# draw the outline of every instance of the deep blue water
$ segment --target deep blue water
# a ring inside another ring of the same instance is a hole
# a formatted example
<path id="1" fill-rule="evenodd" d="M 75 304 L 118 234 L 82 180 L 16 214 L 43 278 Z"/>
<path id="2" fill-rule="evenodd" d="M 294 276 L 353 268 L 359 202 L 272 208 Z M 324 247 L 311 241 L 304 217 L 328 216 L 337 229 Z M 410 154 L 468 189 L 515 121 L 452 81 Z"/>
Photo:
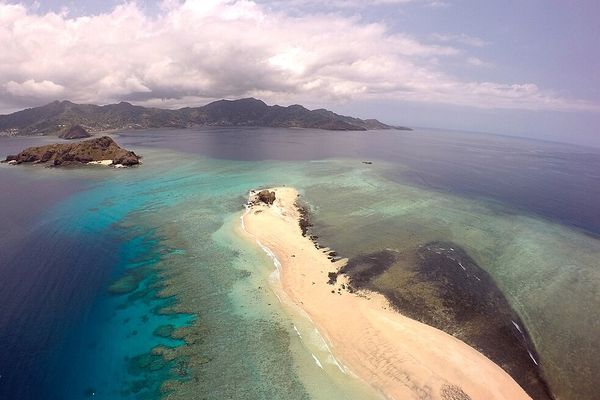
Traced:
<path id="1" fill-rule="evenodd" d="M 120 227 L 119 222 L 152 198 L 127 198 L 127 188 L 132 182 L 115 180 L 104 171 L 91 170 L 77 176 L 26 167 L 22 170 L 13 169 L 3 170 L 0 176 L 4 189 L 0 195 L 2 228 L 0 248 L 0 399 L 78 399 L 90 397 L 106 399 L 121 398 L 156 398 L 162 381 L 169 375 L 169 366 L 155 371 L 142 370 L 135 365 L 136 357 L 145 355 L 155 345 L 179 346 L 181 342 L 152 334 L 161 325 L 185 326 L 193 319 L 189 315 L 160 315 L 159 310 L 176 300 L 156 298 L 157 271 L 151 269 L 164 255 L 177 250 L 160 247 L 153 232 Z M 108 287 L 118 279 L 134 269 L 140 282 L 135 291 L 121 295 L 110 294 Z"/>
<path id="2" fill-rule="evenodd" d="M 146 164 L 138 170 L 93 172 L 61 172 L 31 168 L 1 166 L 0 171 L 0 364 L 0 399 L 82 399 L 91 397 L 107 399 L 156 398 L 158 385 L 169 373 L 169 367 L 150 372 L 135 367 L 135 359 L 157 344 L 176 346 L 178 342 L 152 334 L 156 327 L 166 324 L 185 326 L 193 317 L 185 315 L 160 315 L 157 311 L 174 299 L 158 299 L 155 295 L 158 277 L 152 267 L 166 254 L 181 249 L 165 249 L 153 232 L 119 226 L 127 217 L 154 201 L 167 201 L 169 194 L 160 175 L 153 177 L 144 172 L 156 168 Z M 410 167 L 388 172 L 391 180 L 407 180 L 429 189 L 455 193 L 462 196 L 481 197 L 595 234 L 600 234 L 600 151 L 576 146 L 487 135 L 430 131 L 402 132 L 329 132 L 306 130 L 257 129 L 213 129 L 205 130 L 130 132 L 116 137 L 122 145 L 143 153 L 145 148 L 170 149 L 193 156 L 230 160 L 311 160 L 329 158 L 350 158 L 401 163 Z M 141 271 L 140 285 L 134 292 L 119 296 L 108 292 L 109 285 L 133 269 Z M 49 139 L 0 139 L 0 156 Z M 145 196 L 129 196 L 133 186 Z M 131 174 L 145 174 L 140 184 Z"/>
<path id="3" fill-rule="evenodd" d="M 61 285 L 62 278 L 85 280 L 89 275 L 74 277 L 72 269 L 71 250 L 78 247 L 77 238 L 60 238 L 56 228 L 37 223 L 45 210 L 84 186 L 79 182 L 49 181 L 37 182 L 39 192 L 30 194 L 32 182 L 26 179 L 27 174 L 4 174 L 0 175 L 2 185 L 0 215 L 3 227 L 1 234 L 0 269 L 2 282 L 0 291 L 0 398 L 42 398 L 45 393 L 44 382 L 49 360 L 63 344 L 64 334 L 72 328 L 74 321 L 71 316 L 83 313 L 82 305 L 90 302 L 94 295 L 85 285 Z M 116 259 L 103 251 L 97 251 L 96 255 L 91 250 L 81 257 L 89 256 L 87 263 L 97 260 L 99 264 L 114 264 Z M 48 256 L 55 252 L 62 257 L 63 262 Z M 96 275 L 102 268 L 92 268 Z"/>

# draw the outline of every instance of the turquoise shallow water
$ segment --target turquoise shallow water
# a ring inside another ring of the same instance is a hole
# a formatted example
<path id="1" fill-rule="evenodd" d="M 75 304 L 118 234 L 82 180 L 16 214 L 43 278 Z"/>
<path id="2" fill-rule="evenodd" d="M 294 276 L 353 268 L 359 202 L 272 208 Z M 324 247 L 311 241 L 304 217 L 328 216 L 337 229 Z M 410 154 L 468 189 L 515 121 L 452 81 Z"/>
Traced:
<path id="1" fill-rule="evenodd" d="M 136 359 L 156 345 L 179 346 L 184 342 L 154 335 L 157 326 L 165 325 L 184 326 L 194 320 L 193 315 L 177 314 L 161 315 L 160 310 L 175 302 L 174 298 L 156 298 L 161 283 L 155 266 L 178 250 L 161 247 L 150 226 L 146 229 L 126 228 L 120 225 L 127 216 L 157 200 L 157 196 L 128 196 L 127 192 L 132 183 L 124 176 L 107 177 L 104 171 L 81 171 L 82 177 L 90 178 L 93 182 L 87 189 L 69 197 L 45 213 L 37 223 L 43 229 L 50 232 L 43 256 L 49 258 L 50 264 L 66 263 L 73 269 L 62 276 L 61 286 L 71 279 L 78 289 L 65 299 L 69 303 L 81 302 L 80 314 L 65 325 L 66 331 L 59 342 L 59 350 L 49 357 L 49 364 L 61 366 L 46 372 L 47 398 L 81 398 L 88 395 L 97 398 L 156 398 L 161 384 L 170 374 L 169 367 L 141 372 Z M 136 274 L 137 285 L 120 296 L 110 292 L 108 285 L 125 274 Z M 70 243 L 67 254 L 58 254 L 52 247 L 62 248 L 65 243 Z M 100 257 L 92 259 L 85 254 L 89 252 Z M 56 316 L 69 319 L 72 315 Z"/>
<path id="2" fill-rule="evenodd" d="M 297 186 L 312 207 L 317 230 L 323 242 L 348 257 L 387 248 L 399 249 L 434 240 L 451 240 L 459 244 L 489 272 L 525 322 L 540 352 L 542 365 L 551 373 L 551 386 L 565 398 L 589 398 L 600 347 L 597 341 L 600 280 L 597 267 L 600 245 L 592 232 L 583 233 L 584 210 L 556 212 L 559 206 L 588 203 L 597 195 L 586 188 L 587 180 L 598 179 L 594 155 L 585 153 L 592 161 L 589 168 L 556 156 L 554 145 L 527 143 L 538 153 L 517 176 L 512 165 L 501 167 L 512 148 L 524 146 L 504 138 L 473 143 L 470 158 L 444 155 L 441 148 L 450 153 L 457 144 L 446 137 L 374 136 L 365 141 L 351 133 L 346 147 L 335 149 L 340 133 L 317 133 L 331 136 L 319 147 L 313 131 L 251 131 L 153 132 L 129 134 L 116 139 L 145 155 L 143 167 L 126 170 L 99 169 L 61 170 L 1 168 L 2 179 L 18 181 L 13 198 L 3 197 L 5 209 L 32 211 L 12 222 L 20 233 L 13 251 L 0 253 L 2 273 L 32 283 L 26 287 L 15 284 L 1 286 L 6 318 L 2 320 L 0 341 L 5 357 L 0 364 L 0 394 L 12 394 L 8 398 L 82 399 L 87 396 L 107 399 L 204 398 L 208 399 L 313 398 L 366 398 L 359 385 L 353 387 L 342 377 L 324 374 L 312 358 L 313 346 L 300 340 L 294 329 L 311 329 L 284 313 L 268 284 L 274 266 L 264 253 L 233 234 L 248 190 L 264 186 L 288 185 Z M 538 175 L 545 166 L 571 176 L 567 198 Z M 533 174 L 539 189 L 548 195 L 547 203 L 527 210 L 532 198 L 522 184 Z M 53 181 L 61 193 L 42 186 L 35 202 L 25 205 L 19 198 L 31 198 L 32 184 Z M 502 181 L 512 179 L 518 188 L 508 203 Z M 406 145 L 421 152 L 423 161 L 411 161 Z M 360 163 L 366 157 L 376 161 L 372 166 Z M 467 180 L 468 167 L 480 167 Z M 579 160 L 583 150 L 575 149 L 573 158 Z M 489 180 L 499 180 L 493 189 L 488 188 Z M 231 135 L 245 135 L 242 144 Z M 423 153 L 429 139 L 431 153 Z M 29 302 L 15 301 L 26 294 Z M 434 172 L 431 164 L 445 166 Z"/>

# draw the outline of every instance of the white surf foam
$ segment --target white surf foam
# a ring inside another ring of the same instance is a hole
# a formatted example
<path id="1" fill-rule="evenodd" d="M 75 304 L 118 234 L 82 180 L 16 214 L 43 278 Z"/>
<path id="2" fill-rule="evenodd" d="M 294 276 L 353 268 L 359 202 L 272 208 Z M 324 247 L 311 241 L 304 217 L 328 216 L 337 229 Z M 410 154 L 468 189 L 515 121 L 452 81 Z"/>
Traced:
<path id="1" fill-rule="evenodd" d="M 297 325 L 293 325 L 293 328 L 297 334 L 300 338 L 301 340 L 302 338 L 302 336 L 296 326 Z"/>
<path id="2" fill-rule="evenodd" d="M 321 363 L 316 356 L 312 353 L 311 354 L 316 363 L 319 368 L 324 369 Z"/>
<path id="3" fill-rule="evenodd" d="M 519 330 L 520 333 L 523 333 L 520 327 L 515 321 L 511 320 L 511 321 L 515 327 Z"/>
<path id="4" fill-rule="evenodd" d="M 535 359 L 531 352 L 528 349 L 528 353 L 533 362 L 537 365 L 539 365 L 537 361 Z"/>

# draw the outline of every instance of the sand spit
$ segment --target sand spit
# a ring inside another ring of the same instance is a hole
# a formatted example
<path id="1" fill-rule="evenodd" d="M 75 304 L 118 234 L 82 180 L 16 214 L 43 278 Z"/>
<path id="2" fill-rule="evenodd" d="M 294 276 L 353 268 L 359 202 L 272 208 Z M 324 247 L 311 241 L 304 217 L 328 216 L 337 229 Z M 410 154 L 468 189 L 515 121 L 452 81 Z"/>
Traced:
<path id="1" fill-rule="evenodd" d="M 309 238 L 303 236 L 299 223 L 300 214 L 295 205 L 298 195 L 296 189 L 283 187 L 273 189 L 277 200 L 271 205 L 256 200 L 256 193 L 251 193 L 249 205 L 242 219 L 243 235 L 261 246 L 273 258 L 280 278 L 273 281 L 288 298 L 283 302 L 291 304 L 290 312 L 303 313 L 320 332 L 335 358 L 340 370 L 350 376 L 355 375 L 388 399 L 430 399 L 453 400 L 484 399 L 530 399 L 524 390 L 503 370 L 483 355 L 461 341 L 439 330 L 403 316 L 392 310 L 383 295 L 361 291 L 352 294 L 342 288 L 347 287 L 342 275 L 334 286 L 328 284 L 328 273 L 336 271 L 346 263 L 344 259 L 332 262 L 324 249 L 317 248 Z"/>

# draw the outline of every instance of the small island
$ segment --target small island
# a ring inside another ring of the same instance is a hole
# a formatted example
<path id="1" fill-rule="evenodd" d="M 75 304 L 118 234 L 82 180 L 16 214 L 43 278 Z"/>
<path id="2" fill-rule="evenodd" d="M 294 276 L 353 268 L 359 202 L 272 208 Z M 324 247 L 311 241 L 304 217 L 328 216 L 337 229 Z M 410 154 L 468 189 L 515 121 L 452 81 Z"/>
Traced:
<path id="1" fill-rule="evenodd" d="M 133 152 L 122 148 L 111 138 L 107 136 L 100 137 L 75 143 L 52 144 L 36 147 L 27 148 L 16 155 L 8 155 L 3 162 L 16 165 L 25 163 L 44 164 L 55 167 L 91 164 L 95 164 L 118 167 L 126 167 L 140 164 L 141 157 L 137 155 Z"/>
<path id="2" fill-rule="evenodd" d="M 59 138 L 68 140 L 88 138 L 92 136 L 86 129 L 79 125 L 75 125 L 70 128 L 66 130 L 60 135 L 59 134 Z"/>

